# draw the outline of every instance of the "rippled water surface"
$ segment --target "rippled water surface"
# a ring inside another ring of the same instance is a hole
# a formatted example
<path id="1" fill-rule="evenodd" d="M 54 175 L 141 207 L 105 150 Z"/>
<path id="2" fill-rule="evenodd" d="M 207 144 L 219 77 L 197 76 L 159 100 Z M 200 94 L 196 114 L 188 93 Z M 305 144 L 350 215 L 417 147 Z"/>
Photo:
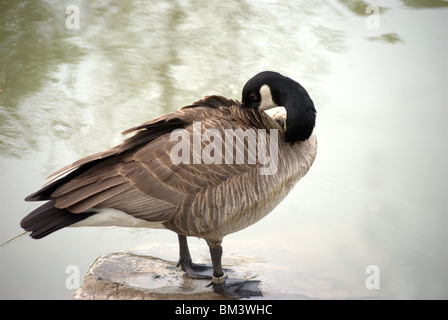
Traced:
<path id="1" fill-rule="evenodd" d="M 275 70 L 298 80 L 309 92 L 317 108 L 318 156 L 309 173 L 269 216 L 249 228 L 224 239 L 224 264 L 236 266 L 243 274 L 259 279 L 266 298 L 302 299 L 307 298 L 448 298 L 448 257 L 447 166 L 448 2 L 440 0 L 364 1 L 359 0 L 319 1 L 44 1 L 0 1 L 0 243 L 21 233 L 18 221 L 37 206 L 22 200 L 42 185 L 49 174 L 83 156 L 114 146 L 121 141 L 120 132 L 210 94 L 240 99 L 242 85 L 261 70 Z M 98 255 L 149 245 L 153 255 L 173 261 L 177 260 L 177 236 L 169 231 L 114 228 L 74 228 L 63 230 L 39 241 L 24 238 L 0 248 L 0 299 L 71 299 L 74 290 L 66 286 L 66 267 L 72 265 L 79 267 L 81 279 Z M 208 262 L 208 250 L 204 241 L 191 239 L 192 256 L 199 262 Z M 368 266 L 376 266 L 379 288 L 369 289 Z M 74 24 L 72 8 L 79 9 L 79 27 Z"/>

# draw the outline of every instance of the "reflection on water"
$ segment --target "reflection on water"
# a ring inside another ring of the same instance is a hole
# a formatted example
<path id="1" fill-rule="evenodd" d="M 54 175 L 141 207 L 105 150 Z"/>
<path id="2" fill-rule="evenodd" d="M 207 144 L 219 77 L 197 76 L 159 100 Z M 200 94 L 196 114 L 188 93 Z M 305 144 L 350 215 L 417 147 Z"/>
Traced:
<path id="1" fill-rule="evenodd" d="M 111 1 L 80 2 L 80 30 L 65 29 L 65 7 L 74 2 L 10 1 L 3 11 L 8 28 L 2 31 L 2 50 L 7 51 L 2 57 L 4 84 L 2 95 L 2 151 L 11 156 L 41 148 L 40 140 L 53 130 L 70 144 L 98 132 L 95 121 L 99 119 L 119 131 L 162 113 L 168 112 L 190 103 L 203 95 L 217 93 L 239 99 L 241 87 L 247 79 L 260 70 L 273 69 L 290 75 L 309 74 L 304 81 L 317 82 L 328 67 L 325 51 L 340 51 L 343 47 L 340 32 L 326 26 L 319 16 L 308 22 L 307 16 L 327 9 L 321 4 L 311 6 L 292 2 L 285 5 L 266 3 L 261 7 L 252 2 L 242 3 L 235 1 L 219 3 L 173 1 L 168 3 Z M 106 147 L 114 137 L 107 133 L 99 144 Z M 275 20 L 281 23 L 271 24 L 265 22 Z M 39 119 L 39 126 L 35 126 L 35 118 Z M 278 37 L 285 32 L 289 37 Z M 216 16 L 209 12 L 220 12 Z M 81 150 L 87 154 L 91 150 Z"/>
<path id="2" fill-rule="evenodd" d="M 48 174 L 82 156 L 108 148 L 121 141 L 121 131 L 192 102 L 208 94 L 218 94 L 237 99 L 246 80 L 261 70 L 275 70 L 298 80 L 308 89 L 318 109 L 318 158 L 307 176 L 272 214 L 254 226 L 224 239 L 224 262 L 249 261 L 254 270 L 246 270 L 242 262 L 242 271 L 262 279 L 266 297 L 302 298 L 306 297 L 335 298 L 383 297 L 388 298 L 448 298 L 448 280 L 445 270 L 448 265 L 446 233 L 447 149 L 447 74 L 447 1 L 376 1 L 381 17 L 380 29 L 368 30 L 365 23 L 368 1 L 188 1 L 22 1 L 0 1 L 0 185 L 1 243 L 21 232 L 17 222 L 36 205 L 22 202 L 24 197 L 38 188 Z M 120 229 L 87 229 L 62 231 L 38 242 L 24 238 L 0 250 L 1 298 L 70 298 L 73 292 L 64 287 L 66 265 L 77 264 L 84 273 L 98 255 L 151 243 L 161 258 L 176 260 L 176 236 L 168 232 Z M 365 288 L 367 265 L 378 265 L 381 271 L 381 289 L 372 291 Z M 75 4 L 80 12 L 80 29 L 68 29 L 66 7 Z M 202 260 L 209 258 L 204 242 L 193 242 L 192 254 Z"/>
<path id="3" fill-rule="evenodd" d="M 388 34 L 383 34 L 380 36 L 376 36 L 370 37 L 367 39 L 374 41 L 382 41 L 390 43 L 394 43 L 403 42 L 400 38 L 396 33 L 386 33 Z"/>

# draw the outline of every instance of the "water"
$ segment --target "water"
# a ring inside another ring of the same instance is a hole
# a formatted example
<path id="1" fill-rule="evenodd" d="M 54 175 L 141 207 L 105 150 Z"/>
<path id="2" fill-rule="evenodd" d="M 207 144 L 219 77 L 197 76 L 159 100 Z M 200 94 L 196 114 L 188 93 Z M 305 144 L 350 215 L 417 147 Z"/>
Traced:
<path id="1" fill-rule="evenodd" d="M 308 174 L 273 212 L 257 224 L 224 239 L 224 265 L 235 265 L 261 280 L 265 298 L 375 298 L 398 299 L 448 298 L 447 179 L 447 112 L 448 2 L 444 1 L 244 1 L 211 2 L 207 1 L 73 1 L 0 1 L 0 148 L 0 242 L 20 234 L 19 220 L 37 206 L 22 199 L 38 189 L 49 174 L 83 156 L 114 146 L 121 141 L 120 132 L 164 113 L 169 112 L 209 94 L 217 94 L 238 99 L 245 81 L 261 70 L 275 70 L 298 80 L 309 92 L 318 110 L 317 128 L 319 147 L 316 161 Z M 155 256 L 175 261 L 177 257 L 177 237 L 170 231 L 110 228 L 75 228 L 63 230 L 39 241 L 23 238 L 0 249 L 0 298 L 5 299 L 71 299 L 74 290 L 66 287 L 67 266 L 78 266 L 81 279 L 98 255 L 150 245 Z M 194 260 L 207 262 L 208 250 L 203 240 L 190 239 L 190 246 Z M 379 29 L 368 29 L 366 22 L 376 22 L 364 11 L 370 3 L 380 8 Z M 379 289 L 368 289 L 366 268 L 373 265 L 379 269 Z M 74 23 L 66 9 L 70 4 L 79 9 L 79 29 L 67 29 Z"/>

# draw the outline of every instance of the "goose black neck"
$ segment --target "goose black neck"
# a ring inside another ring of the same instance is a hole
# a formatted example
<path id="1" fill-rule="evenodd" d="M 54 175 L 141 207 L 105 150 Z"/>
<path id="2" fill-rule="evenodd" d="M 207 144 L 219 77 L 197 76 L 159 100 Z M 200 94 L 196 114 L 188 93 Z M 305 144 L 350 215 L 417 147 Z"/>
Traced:
<path id="1" fill-rule="evenodd" d="M 286 126 L 285 139 L 292 144 L 298 141 L 305 141 L 310 137 L 314 129 L 316 117 L 316 111 L 312 100 L 306 90 L 298 83 L 292 80 L 289 84 L 288 90 L 282 93 L 283 104 L 287 112 L 286 121 Z"/>

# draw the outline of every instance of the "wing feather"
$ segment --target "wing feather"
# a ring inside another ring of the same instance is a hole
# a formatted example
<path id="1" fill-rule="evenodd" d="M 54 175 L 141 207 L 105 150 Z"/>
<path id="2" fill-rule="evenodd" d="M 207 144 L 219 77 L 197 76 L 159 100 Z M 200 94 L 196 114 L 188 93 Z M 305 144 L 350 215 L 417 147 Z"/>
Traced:
<path id="1" fill-rule="evenodd" d="M 82 199 L 67 207 L 66 207 L 70 212 L 75 213 L 79 213 L 89 211 L 97 205 L 102 202 L 108 199 L 112 198 L 121 193 L 129 189 L 131 187 L 127 184 L 120 184 L 100 191 L 87 198 Z M 58 201 L 56 201 L 56 206 L 58 206 Z"/>
<path id="2" fill-rule="evenodd" d="M 156 222 L 179 221 L 195 230 L 207 230 L 207 223 L 223 219 L 216 210 L 224 210 L 223 205 L 229 201 L 218 186 L 225 181 L 227 185 L 238 185 L 261 164 L 238 164 L 234 163 L 210 164 L 174 164 L 170 158 L 170 151 L 177 142 L 170 140 L 170 135 L 173 130 L 181 128 L 193 135 L 193 121 L 201 121 L 203 131 L 207 129 L 216 129 L 221 135 L 221 142 L 224 147 L 225 129 L 266 128 L 265 118 L 253 110 L 244 110 L 239 107 L 239 102 L 216 96 L 209 96 L 179 110 L 147 122 L 123 132 L 124 134 L 135 133 L 121 144 L 110 149 L 81 159 L 59 170 L 50 176 L 53 180 L 39 191 L 29 196 L 26 200 L 51 200 L 55 208 L 76 214 L 94 211 L 103 208 L 115 208 L 142 219 Z M 235 194 L 234 198 L 237 206 L 245 201 L 244 196 Z M 201 141 L 201 151 L 207 142 Z M 191 145 L 191 155 L 195 151 Z M 208 208 L 204 213 L 202 208 Z M 208 215 L 204 220 L 202 215 Z"/>

